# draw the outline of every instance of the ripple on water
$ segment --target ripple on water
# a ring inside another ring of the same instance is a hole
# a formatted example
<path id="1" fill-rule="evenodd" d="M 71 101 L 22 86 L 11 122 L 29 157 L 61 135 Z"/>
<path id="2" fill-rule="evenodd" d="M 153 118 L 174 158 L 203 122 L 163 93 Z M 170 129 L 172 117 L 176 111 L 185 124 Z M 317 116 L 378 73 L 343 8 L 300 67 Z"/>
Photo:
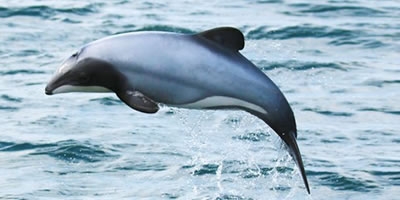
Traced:
<path id="1" fill-rule="evenodd" d="M 0 141 L 0 151 L 4 151 L 4 149 L 6 149 L 11 146 L 15 144 L 16 143 L 10 142 L 6 142 Z"/>
<path id="2" fill-rule="evenodd" d="M 350 140 L 346 137 L 342 137 L 338 136 L 337 137 L 331 138 L 327 138 L 321 139 L 321 142 L 324 143 L 335 143 L 342 144 Z"/>
<path id="3" fill-rule="evenodd" d="M 180 196 L 181 195 L 168 193 L 164 193 L 160 196 L 170 199 L 178 199 Z"/>
<path id="4" fill-rule="evenodd" d="M 20 70 L 10 70 L 0 71 L 0 75 L 2 76 L 11 75 L 16 75 L 21 74 L 25 75 L 40 74 L 45 74 L 45 72 L 44 71 L 34 70 L 22 69 L 18 69 Z"/>
<path id="5" fill-rule="evenodd" d="M 399 143 L 400 145 L 400 139 L 393 139 L 392 142 L 395 143 Z"/>
<path id="6" fill-rule="evenodd" d="M 395 110 L 387 108 L 378 108 L 367 107 L 363 108 L 357 109 L 357 111 L 370 112 L 378 112 L 388 114 L 396 115 L 400 115 L 400 110 Z"/>
<path id="7" fill-rule="evenodd" d="M 115 170 L 130 171 L 138 171 L 142 172 L 147 171 L 163 171 L 167 170 L 168 166 L 161 163 L 148 163 L 144 162 L 140 163 L 137 162 L 133 163 L 125 163 L 127 164 L 123 166 L 119 166 L 114 168 Z"/>
<path id="8" fill-rule="evenodd" d="M 329 116 L 342 117 L 350 117 L 354 115 L 353 113 L 345 112 L 338 112 L 334 111 L 324 110 L 317 108 L 303 108 L 302 111 L 309 111 L 323 115 Z"/>
<path id="9" fill-rule="evenodd" d="M 271 134 L 264 132 L 260 131 L 258 132 L 251 132 L 243 134 L 244 135 L 233 136 L 232 139 L 234 139 L 253 142 L 267 141 L 269 139 L 270 135 Z"/>
<path id="10" fill-rule="evenodd" d="M 241 171 L 239 172 L 242 178 L 249 179 L 253 178 L 257 178 L 261 176 L 268 176 L 272 174 L 272 173 L 285 174 L 290 174 L 295 170 L 292 168 L 283 166 L 271 167 L 262 167 L 258 166 L 257 168 L 253 167 L 247 167 Z"/>
<path id="11" fill-rule="evenodd" d="M 283 0 L 258 0 L 256 1 L 255 1 L 257 4 L 262 4 L 277 3 L 283 3 Z M 255 2 L 254 1 L 249 1 L 252 2 Z"/>
<path id="12" fill-rule="evenodd" d="M 18 107 L 8 106 L 4 106 L 0 105 L 0 111 L 12 112 L 17 111 L 20 109 Z"/>
<path id="13" fill-rule="evenodd" d="M 293 71 L 302 71 L 306 70 L 323 69 L 329 69 L 345 71 L 348 70 L 341 65 L 342 64 L 335 63 L 331 63 L 311 62 L 304 62 L 291 60 L 283 62 L 273 62 L 262 60 L 257 63 L 257 65 L 261 67 L 261 70 L 266 71 L 277 69 L 289 69 Z"/>
<path id="14" fill-rule="evenodd" d="M 330 42 L 328 43 L 336 46 L 347 45 L 360 45 L 365 48 L 370 49 L 378 48 L 381 47 L 388 46 L 388 44 L 387 44 L 375 39 L 358 39 L 350 37 L 346 37 L 338 39 L 337 39 Z"/>
<path id="15" fill-rule="evenodd" d="M 23 151 L 28 150 L 33 150 L 42 148 L 53 147 L 57 145 L 53 144 L 40 144 L 24 143 L 20 143 L 4 142 L 0 142 L 0 151 L 7 152 Z"/>
<path id="16" fill-rule="evenodd" d="M 103 105 L 110 106 L 117 105 L 121 105 L 123 104 L 120 100 L 113 97 L 105 97 L 101 98 L 98 98 L 89 100 L 92 102 L 97 102 Z"/>
<path id="17" fill-rule="evenodd" d="M 224 194 L 220 195 L 220 196 L 215 199 L 217 200 L 253 200 L 253 198 L 249 198 L 238 195 L 227 194 Z"/>
<path id="18" fill-rule="evenodd" d="M 376 8 L 372 8 L 363 6 L 347 5 L 335 5 L 329 4 L 331 5 L 325 4 L 326 5 L 320 4 L 298 3 L 288 5 L 291 7 L 298 10 L 290 12 L 286 12 L 285 14 L 292 15 L 296 15 L 313 14 L 313 16 L 322 17 L 336 17 L 340 16 L 363 17 L 382 17 L 386 15 L 386 12 L 382 10 Z"/>
<path id="19" fill-rule="evenodd" d="M 364 81 L 364 85 L 370 86 L 381 87 L 379 88 L 386 86 L 396 85 L 400 84 L 400 80 L 369 80 L 365 82 Z"/>
<path id="20" fill-rule="evenodd" d="M 194 170 L 193 175 L 198 176 L 200 176 L 210 174 L 216 174 L 217 171 L 219 166 L 218 164 L 204 164 L 206 165 L 202 165 L 200 169 L 198 169 Z"/>
<path id="21" fill-rule="evenodd" d="M 16 52 L 11 53 L 11 56 L 19 57 L 32 56 L 36 56 L 40 54 L 41 52 L 41 51 L 34 49 L 26 49 Z"/>
<path id="22" fill-rule="evenodd" d="M 47 6 L 42 5 L 23 7 L 13 7 L 15 8 L 0 7 L 0 18 L 5 18 L 21 16 L 32 17 L 39 17 L 43 19 L 48 19 L 53 17 L 61 13 L 68 14 L 72 14 L 82 16 L 98 12 L 98 7 L 102 5 L 103 4 L 98 3 L 94 3 L 82 7 L 68 8 L 58 8 Z"/>
<path id="23" fill-rule="evenodd" d="M 263 39 L 276 39 L 283 40 L 287 39 L 304 38 L 334 38 L 353 37 L 353 38 L 366 34 L 360 31 L 350 30 L 345 29 L 331 28 L 327 26 L 316 26 L 309 24 L 304 24 L 302 25 L 284 27 L 279 29 L 273 30 L 267 30 L 266 31 L 267 27 L 263 26 L 250 31 L 246 36 L 247 38 L 256 40 Z"/>
<path id="24" fill-rule="evenodd" d="M 268 176 L 273 173 L 285 174 L 289 174 L 293 172 L 294 168 L 284 166 L 270 167 L 259 165 L 250 164 L 246 162 L 235 160 L 230 160 L 226 161 L 223 161 L 221 172 L 223 174 L 237 174 L 241 177 L 245 179 L 249 179 L 256 178 L 262 176 Z M 183 166 L 182 169 L 194 169 L 192 173 L 194 176 L 215 175 L 219 169 L 220 164 L 212 163 L 207 163 L 209 164 L 204 164 L 198 167 L 193 165 Z"/>
<path id="25" fill-rule="evenodd" d="M 98 145 L 93 145 L 88 142 L 82 143 L 78 141 L 72 140 L 65 140 L 67 141 L 62 141 L 52 144 L 44 144 L 35 149 L 35 152 L 29 154 L 32 155 L 46 155 L 63 161 L 75 163 L 80 162 L 89 162 L 87 163 L 97 162 L 114 157 L 116 156 L 104 151 L 102 147 Z"/>
<path id="26" fill-rule="evenodd" d="M 147 10 L 160 9 L 167 7 L 169 5 L 166 3 L 160 3 L 154 2 L 146 1 L 142 3 L 141 4 L 139 8 L 143 10 Z"/>
<path id="27" fill-rule="evenodd" d="M 400 171 L 363 171 L 377 177 L 381 178 L 386 180 L 385 183 L 388 183 L 392 185 L 399 186 L 400 186 Z"/>
<path id="28" fill-rule="evenodd" d="M 39 125 L 44 126 L 50 126 L 55 127 L 53 126 L 58 126 L 58 127 L 63 125 L 67 120 L 67 118 L 66 117 L 62 117 L 55 115 L 49 115 L 47 116 L 46 116 L 31 122 L 31 124 Z"/>
<path id="29" fill-rule="evenodd" d="M 3 100 L 10 102 L 21 103 L 23 99 L 22 98 L 14 97 L 4 94 L 0 96 L 0 99 Z"/>
<path id="30" fill-rule="evenodd" d="M 365 48 L 377 48 L 389 45 L 385 43 L 376 39 L 376 37 L 372 37 L 364 31 L 358 29 L 354 29 L 334 28 L 327 26 L 317 26 L 309 24 L 302 24 L 304 25 L 289 26 L 273 30 L 267 30 L 267 26 L 262 26 L 248 32 L 246 36 L 247 38 L 256 40 L 267 39 L 283 40 L 301 38 L 328 38 L 332 40 L 328 44 L 337 46 L 348 45 L 359 45 Z"/>
<path id="31" fill-rule="evenodd" d="M 327 186 L 335 190 L 353 191 L 360 192 L 368 192 L 373 191 L 378 189 L 378 187 L 373 181 L 369 180 L 363 180 L 359 178 L 355 178 L 342 175 L 338 173 L 333 172 L 321 171 L 307 171 L 308 176 L 317 178 L 319 183 L 319 184 Z"/>

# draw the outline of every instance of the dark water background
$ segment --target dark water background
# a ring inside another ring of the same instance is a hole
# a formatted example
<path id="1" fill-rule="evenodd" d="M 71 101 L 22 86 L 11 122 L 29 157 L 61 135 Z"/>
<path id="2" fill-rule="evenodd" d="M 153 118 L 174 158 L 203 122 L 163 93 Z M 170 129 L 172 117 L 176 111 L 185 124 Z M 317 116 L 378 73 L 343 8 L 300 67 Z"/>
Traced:
<path id="1" fill-rule="evenodd" d="M 0 0 L 0 199 L 399 199 L 400 192 L 400 2 L 393 0 L 359 1 L 355 0 L 303 1 L 262 0 L 256 1 L 135 1 L 131 0 L 111 1 L 92 1 Z M 123 104 L 112 94 L 68 94 L 49 97 L 44 95 L 44 87 L 61 61 L 87 42 L 116 33 L 144 30 L 156 30 L 192 33 L 223 25 L 238 27 L 245 34 L 246 46 L 242 52 L 280 86 L 294 109 L 299 131 L 299 143 L 311 187 L 312 196 L 307 196 L 295 165 L 279 147 L 277 136 L 255 117 L 240 111 L 197 111 L 163 107 L 156 115 L 148 115 L 133 111 Z"/>

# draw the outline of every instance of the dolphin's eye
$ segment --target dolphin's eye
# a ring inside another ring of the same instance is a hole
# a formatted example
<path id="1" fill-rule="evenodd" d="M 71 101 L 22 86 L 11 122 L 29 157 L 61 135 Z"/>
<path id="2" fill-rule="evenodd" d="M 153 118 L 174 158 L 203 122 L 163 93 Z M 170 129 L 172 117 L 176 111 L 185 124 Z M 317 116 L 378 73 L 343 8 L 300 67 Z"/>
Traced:
<path id="1" fill-rule="evenodd" d="M 78 54 L 78 52 L 74 52 L 76 53 L 72 54 L 72 57 L 76 57 Z"/>

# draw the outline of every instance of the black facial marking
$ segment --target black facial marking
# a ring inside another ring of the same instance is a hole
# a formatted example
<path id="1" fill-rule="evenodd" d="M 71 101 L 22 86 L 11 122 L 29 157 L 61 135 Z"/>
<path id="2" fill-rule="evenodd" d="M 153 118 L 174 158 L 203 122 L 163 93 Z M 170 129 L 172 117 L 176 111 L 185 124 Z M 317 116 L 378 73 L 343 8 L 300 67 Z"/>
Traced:
<path id="1" fill-rule="evenodd" d="M 117 91 L 122 80 L 122 76 L 111 64 L 106 61 L 100 59 L 94 58 L 86 58 L 79 61 L 75 67 L 79 85 L 90 86 L 101 86 L 109 89 L 113 91 Z"/>
<path id="2" fill-rule="evenodd" d="M 81 84 L 86 84 L 90 83 L 91 77 L 88 73 L 84 72 L 80 72 L 78 78 L 79 78 L 79 82 L 81 82 Z"/>

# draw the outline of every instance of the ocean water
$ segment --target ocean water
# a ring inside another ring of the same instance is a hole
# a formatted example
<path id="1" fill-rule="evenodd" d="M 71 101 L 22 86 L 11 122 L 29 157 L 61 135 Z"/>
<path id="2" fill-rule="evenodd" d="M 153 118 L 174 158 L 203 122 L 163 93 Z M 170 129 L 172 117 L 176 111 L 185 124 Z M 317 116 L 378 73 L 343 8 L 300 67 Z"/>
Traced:
<path id="1" fill-rule="evenodd" d="M 307 1 L 283 0 L 199 1 L 192 0 L 164 1 L 125 0 L 113 1 L 100 1 L 0 0 L 0 199 L 256 199 L 400 199 L 400 2 L 395 0 L 339 0 Z M 154 30 L 193 33 L 219 26 L 231 26 L 239 28 L 245 35 L 246 45 L 242 53 L 262 70 L 280 87 L 293 108 L 298 126 L 298 141 L 311 188 L 311 195 L 307 195 L 295 164 L 280 146 L 279 139 L 271 129 L 256 118 L 242 111 L 202 111 L 163 107 L 158 113 L 150 115 L 136 112 L 120 102 L 114 94 L 93 94 L 74 93 L 52 96 L 44 95 L 44 87 L 62 61 L 87 42 L 114 34 L 133 31 Z"/>

